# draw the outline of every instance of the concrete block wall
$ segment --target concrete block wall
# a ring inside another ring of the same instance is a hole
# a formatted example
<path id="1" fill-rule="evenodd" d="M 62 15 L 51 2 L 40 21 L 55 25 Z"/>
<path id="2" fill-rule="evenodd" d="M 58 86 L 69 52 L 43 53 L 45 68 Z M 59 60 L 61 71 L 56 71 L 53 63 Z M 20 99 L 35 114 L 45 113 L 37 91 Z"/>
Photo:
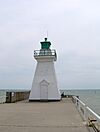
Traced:
<path id="1" fill-rule="evenodd" d="M 29 97 L 30 92 L 28 91 L 24 91 L 26 92 L 6 92 L 6 103 L 12 103 L 24 100 L 28 99 Z"/>

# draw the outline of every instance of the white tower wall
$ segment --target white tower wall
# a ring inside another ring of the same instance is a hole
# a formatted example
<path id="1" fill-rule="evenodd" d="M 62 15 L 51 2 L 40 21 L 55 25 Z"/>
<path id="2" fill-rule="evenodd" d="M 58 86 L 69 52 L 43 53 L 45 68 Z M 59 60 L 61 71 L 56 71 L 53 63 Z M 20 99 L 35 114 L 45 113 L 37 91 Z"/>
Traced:
<path id="1" fill-rule="evenodd" d="M 54 62 L 55 56 L 40 56 L 34 59 L 38 60 L 37 61 L 37 65 L 33 81 L 32 86 L 32 87 L 29 99 L 30 101 L 41 100 L 60 100 L 61 98 L 59 90 L 57 86 L 56 74 L 55 73 Z"/>

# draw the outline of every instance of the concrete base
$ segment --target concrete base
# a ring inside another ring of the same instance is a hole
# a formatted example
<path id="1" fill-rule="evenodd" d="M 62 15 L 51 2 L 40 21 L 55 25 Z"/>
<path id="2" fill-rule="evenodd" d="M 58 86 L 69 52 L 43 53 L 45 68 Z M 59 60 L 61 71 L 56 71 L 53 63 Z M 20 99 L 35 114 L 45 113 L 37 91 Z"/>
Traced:
<path id="1" fill-rule="evenodd" d="M 52 99 L 54 100 L 48 100 L 43 99 L 39 100 L 29 100 L 29 102 L 57 102 L 62 100 L 58 100 Z"/>

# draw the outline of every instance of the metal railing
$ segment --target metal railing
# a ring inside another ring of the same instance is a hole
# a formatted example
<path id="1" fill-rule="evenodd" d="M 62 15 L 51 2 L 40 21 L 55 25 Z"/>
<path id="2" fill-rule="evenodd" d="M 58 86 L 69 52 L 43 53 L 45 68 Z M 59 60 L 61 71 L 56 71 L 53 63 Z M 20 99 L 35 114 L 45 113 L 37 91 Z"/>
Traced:
<path id="1" fill-rule="evenodd" d="M 72 97 L 74 103 L 75 103 L 76 106 L 79 112 L 88 126 L 92 126 L 93 128 L 96 132 L 100 132 L 100 116 L 98 115 L 84 103 L 78 98 L 75 96 Z"/>
<path id="2" fill-rule="evenodd" d="M 34 53 L 34 57 L 41 56 L 55 56 L 56 58 L 56 51 L 54 50 L 35 50 Z"/>

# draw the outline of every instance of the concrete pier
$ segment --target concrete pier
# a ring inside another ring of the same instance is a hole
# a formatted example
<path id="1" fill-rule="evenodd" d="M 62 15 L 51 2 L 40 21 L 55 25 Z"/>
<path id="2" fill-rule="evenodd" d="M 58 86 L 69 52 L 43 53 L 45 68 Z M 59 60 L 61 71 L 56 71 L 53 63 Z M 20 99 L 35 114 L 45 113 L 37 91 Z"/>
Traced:
<path id="1" fill-rule="evenodd" d="M 0 132 L 89 132 L 90 130 L 86 127 L 85 123 L 82 119 L 76 108 L 71 99 L 72 98 L 64 98 L 62 101 L 58 102 L 35 102 L 33 103 L 25 101 L 21 102 L 14 103 L 2 104 L 0 106 Z"/>

